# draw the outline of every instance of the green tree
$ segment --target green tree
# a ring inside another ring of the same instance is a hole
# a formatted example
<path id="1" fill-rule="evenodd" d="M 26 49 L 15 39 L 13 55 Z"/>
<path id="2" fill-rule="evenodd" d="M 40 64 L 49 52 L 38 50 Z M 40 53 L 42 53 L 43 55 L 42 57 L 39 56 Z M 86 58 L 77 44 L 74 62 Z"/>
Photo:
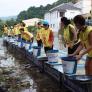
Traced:
<path id="1" fill-rule="evenodd" d="M 45 13 L 51 9 L 52 8 L 63 3 L 69 2 L 73 2 L 73 3 L 77 0 L 57 0 L 57 2 L 56 2 L 51 5 L 52 4 L 47 4 L 46 6 L 42 6 L 42 5 L 39 7 L 37 7 L 33 6 L 29 8 L 27 9 L 29 10 L 20 12 L 18 16 L 17 17 L 17 21 L 20 21 L 32 18 L 37 18 L 35 17 L 39 18 L 43 18 Z"/>
<path id="2" fill-rule="evenodd" d="M 11 18 L 11 19 L 6 21 L 6 24 L 9 26 L 14 26 L 15 22 L 16 24 L 17 22 L 15 19 Z"/>
<path id="3" fill-rule="evenodd" d="M 17 21 L 19 21 L 20 23 L 20 21 L 28 19 L 28 17 L 26 16 L 28 16 L 26 11 L 22 11 L 22 13 L 21 11 L 17 17 Z"/>
<path id="4" fill-rule="evenodd" d="M 4 23 L 5 22 L 0 19 L 0 38 L 2 35 L 3 31 L 2 31 Z"/>

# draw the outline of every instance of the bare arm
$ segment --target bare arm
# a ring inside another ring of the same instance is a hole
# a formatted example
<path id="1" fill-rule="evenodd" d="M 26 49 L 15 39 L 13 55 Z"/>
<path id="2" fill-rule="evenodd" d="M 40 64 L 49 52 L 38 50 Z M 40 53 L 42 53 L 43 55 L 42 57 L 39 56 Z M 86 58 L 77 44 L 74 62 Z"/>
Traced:
<path id="1" fill-rule="evenodd" d="M 83 48 L 83 45 L 80 41 L 80 44 L 76 51 L 73 53 L 74 56 L 78 54 Z"/>
<path id="2" fill-rule="evenodd" d="M 76 51 L 72 54 L 68 55 L 71 56 L 75 56 L 83 49 L 83 45 L 80 41 L 80 44 Z"/>
<path id="3" fill-rule="evenodd" d="M 90 47 L 86 47 L 88 48 L 82 52 L 81 55 L 82 56 L 86 54 L 87 53 L 92 50 L 92 31 L 91 31 L 88 36 L 89 46 Z"/>
<path id="4" fill-rule="evenodd" d="M 70 31 L 73 33 L 74 37 L 74 41 L 78 40 L 77 39 L 77 33 L 75 29 L 76 28 L 74 28 L 70 26 Z"/>

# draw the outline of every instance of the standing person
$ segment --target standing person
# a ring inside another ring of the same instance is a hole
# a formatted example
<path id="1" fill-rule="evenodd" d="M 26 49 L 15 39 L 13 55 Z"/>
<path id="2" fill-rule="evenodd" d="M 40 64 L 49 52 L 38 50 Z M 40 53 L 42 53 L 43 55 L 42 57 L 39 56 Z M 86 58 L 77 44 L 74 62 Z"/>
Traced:
<path id="1" fill-rule="evenodd" d="M 77 33 L 74 26 L 71 24 L 70 19 L 69 21 L 66 17 L 62 17 L 61 20 L 61 26 L 63 30 L 64 42 L 66 48 L 67 45 L 68 49 L 68 54 L 71 54 L 76 50 L 79 45 L 79 43 L 77 39 Z"/>
<path id="2" fill-rule="evenodd" d="M 15 37 L 17 36 L 18 37 L 20 33 L 18 26 L 18 24 L 14 24 L 13 33 Z"/>
<path id="3" fill-rule="evenodd" d="M 82 56 L 86 54 L 87 54 L 86 62 L 85 67 L 86 75 L 92 75 L 92 26 L 86 26 L 85 23 L 85 18 L 83 16 L 79 15 L 77 15 L 76 17 L 75 15 L 74 21 L 75 25 L 79 32 L 80 44 L 76 51 L 72 54 L 68 56 L 76 56 L 76 59 L 79 59 L 77 60 L 81 59 Z M 77 53 L 79 53 L 82 49 L 83 50 L 78 56 Z M 83 49 L 84 48 L 86 49 Z"/>
<path id="4" fill-rule="evenodd" d="M 37 31 L 36 38 L 38 46 L 38 47 L 42 47 L 42 36 L 41 38 L 43 29 L 42 27 L 42 23 L 40 22 L 38 22 L 37 25 Z"/>
<path id="5" fill-rule="evenodd" d="M 8 36 L 13 37 L 13 27 L 11 26 L 8 30 Z"/>
<path id="6" fill-rule="evenodd" d="M 8 29 L 9 31 L 8 26 L 6 23 L 3 27 L 3 34 L 4 36 L 8 36 Z"/>
<path id="7" fill-rule="evenodd" d="M 44 47 L 45 53 L 49 50 L 53 50 L 53 44 L 54 38 L 53 34 L 52 29 L 49 28 L 49 23 L 47 21 L 43 21 L 43 28 L 44 28 L 42 32 L 42 42 Z"/>

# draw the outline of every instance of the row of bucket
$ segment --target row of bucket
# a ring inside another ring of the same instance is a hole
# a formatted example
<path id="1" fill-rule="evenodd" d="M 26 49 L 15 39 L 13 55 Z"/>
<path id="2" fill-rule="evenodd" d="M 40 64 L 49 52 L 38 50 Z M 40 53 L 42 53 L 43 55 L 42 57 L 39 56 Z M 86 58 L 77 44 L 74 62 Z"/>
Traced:
<path id="1" fill-rule="evenodd" d="M 48 62 L 50 63 L 54 63 L 52 64 L 57 63 L 58 63 L 58 60 L 61 59 L 62 66 L 63 68 L 63 72 L 66 74 L 75 74 L 76 73 L 77 65 L 77 61 L 75 57 L 66 57 L 68 56 L 64 57 L 60 56 L 59 58 L 59 50 L 51 50 L 47 52 L 46 55 L 48 58 Z M 34 46 L 34 43 L 27 42 L 22 40 L 23 39 L 18 39 L 16 36 L 15 38 L 9 37 L 4 37 L 4 41 L 5 39 L 6 41 L 16 45 L 20 48 L 24 48 L 29 51 L 31 50 L 33 52 L 33 56 L 37 57 L 41 55 L 41 49 L 43 48 L 36 46 Z"/>

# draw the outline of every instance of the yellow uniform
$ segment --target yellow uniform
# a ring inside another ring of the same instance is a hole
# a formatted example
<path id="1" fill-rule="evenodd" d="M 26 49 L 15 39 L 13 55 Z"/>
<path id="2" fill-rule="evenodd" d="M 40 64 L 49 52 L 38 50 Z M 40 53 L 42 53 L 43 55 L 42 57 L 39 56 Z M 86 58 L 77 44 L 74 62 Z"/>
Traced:
<path id="1" fill-rule="evenodd" d="M 38 41 L 42 39 L 42 34 L 43 28 L 39 28 L 37 31 L 36 37 L 36 41 L 37 39 Z"/>
<path id="2" fill-rule="evenodd" d="M 24 27 L 24 31 L 28 31 L 27 27 Z"/>
<path id="3" fill-rule="evenodd" d="M 10 36 L 14 35 L 13 34 L 11 29 L 8 29 L 8 35 Z"/>
<path id="4" fill-rule="evenodd" d="M 33 37 L 33 33 L 32 35 L 31 33 L 27 31 L 23 31 L 25 32 L 21 34 L 22 38 L 27 41 L 31 41 Z"/>
<path id="5" fill-rule="evenodd" d="M 3 33 L 8 35 L 8 28 L 6 27 L 4 27 Z"/>
<path id="6" fill-rule="evenodd" d="M 28 31 L 27 27 L 19 27 L 21 28 L 19 29 L 24 28 L 24 31 Z"/>
<path id="7" fill-rule="evenodd" d="M 81 31 L 79 37 L 81 41 L 85 48 L 88 48 L 89 47 L 88 36 L 91 31 L 92 31 L 92 27 L 90 26 L 88 26 L 85 31 Z M 88 52 L 88 57 L 92 57 L 92 50 Z"/>
<path id="8" fill-rule="evenodd" d="M 15 35 L 19 35 L 20 33 L 19 29 L 18 28 L 14 28 L 13 31 L 14 36 Z"/>
<path id="9" fill-rule="evenodd" d="M 70 28 L 68 27 L 74 28 L 74 26 L 70 24 L 65 28 L 64 29 L 64 39 L 66 43 L 70 43 L 74 40 L 72 38 L 71 40 Z"/>
<path id="10" fill-rule="evenodd" d="M 42 40 L 44 47 L 52 47 L 53 46 L 53 42 L 54 38 L 53 37 L 53 33 L 51 29 L 49 27 L 46 31 L 45 28 L 42 32 Z"/>

